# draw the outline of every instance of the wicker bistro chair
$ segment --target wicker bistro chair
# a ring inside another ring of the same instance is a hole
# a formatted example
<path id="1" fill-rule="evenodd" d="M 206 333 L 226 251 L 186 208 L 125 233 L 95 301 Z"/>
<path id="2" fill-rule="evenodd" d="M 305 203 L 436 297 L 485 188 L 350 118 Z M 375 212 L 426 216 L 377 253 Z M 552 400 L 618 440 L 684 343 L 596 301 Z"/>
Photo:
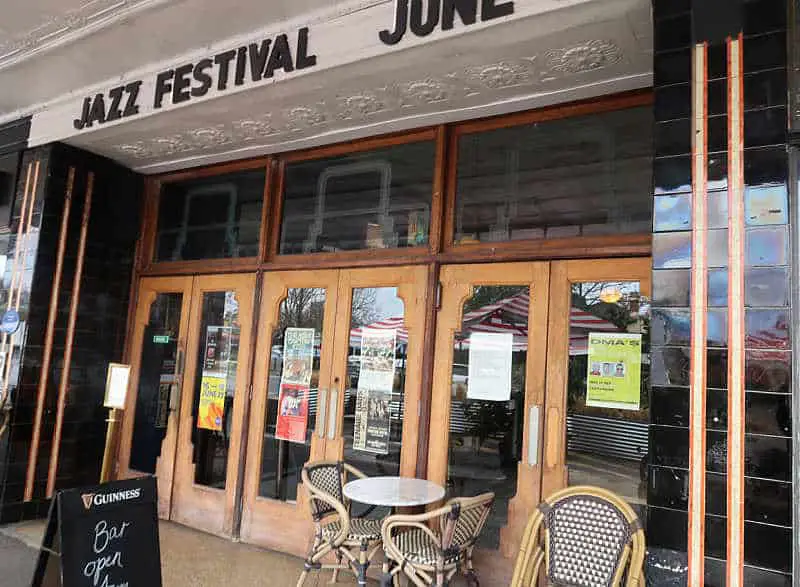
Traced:
<path id="1" fill-rule="evenodd" d="M 478 586 L 479 582 L 472 563 L 472 555 L 475 544 L 485 524 L 495 497 L 494 493 L 486 493 L 475 497 L 450 499 L 443 507 L 426 513 L 415 515 L 393 515 L 385 518 L 381 530 L 386 560 L 383 567 L 382 586 L 388 587 L 399 578 L 400 573 L 404 573 L 414 585 L 444 587 L 460 568 L 471 585 Z"/>
<path id="2" fill-rule="evenodd" d="M 530 587 L 536 585 L 544 562 L 547 585 L 568 585 L 578 587 L 636 587 L 644 585 L 643 568 L 645 553 L 645 536 L 637 515 L 623 499 L 612 493 L 596 487 L 576 486 L 556 492 L 539 505 L 527 524 L 515 566 L 511 587 Z"/>
<path id="3" fill-rule="evenodd" d="M 359 585 L 366 585 L 366 573 L 371 559 L 381 547 L 381 520 L 365 518 L 375 507 L 370 507 L 357 517 L 351 515 L 349 502 L 344 496 L 343 487 L 349 477 L 366 478 L 365 474 L 343 461 L 319 461 L 306 464 L 302 470 L 301 478 L 308 492 L 312 518 L 315 526 L 314 540 L 296 587 L 302 586 L 311 570 L 333 569 L 332 583 L 337 582 L 339 570 L 349 570 L 355 574 Z M 336 564 L 323 564 L 319 561 L 332 552 L 336 558 Z"/>

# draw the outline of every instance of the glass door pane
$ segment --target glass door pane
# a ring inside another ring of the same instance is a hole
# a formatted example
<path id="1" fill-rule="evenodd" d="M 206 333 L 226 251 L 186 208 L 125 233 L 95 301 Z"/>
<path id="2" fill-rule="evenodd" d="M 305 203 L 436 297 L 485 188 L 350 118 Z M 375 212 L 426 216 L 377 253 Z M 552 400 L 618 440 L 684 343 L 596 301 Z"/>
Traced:
<path id="1" fill-rule="evenodd" d="M 313 432 L 317 413 L 321 358 L 328 346 L 322 335 L 325 316 L 326 288 L 289 288 L 286 296 L 280 304 L 278 326 L 272 333 L 267 388 L 266 426 L 264 430 L 259 491 L 261 497 L 286 501 L 296 501 L 301 469 L 310 457 Z M 297 402 L 293 407 L 292 398 Z"/>

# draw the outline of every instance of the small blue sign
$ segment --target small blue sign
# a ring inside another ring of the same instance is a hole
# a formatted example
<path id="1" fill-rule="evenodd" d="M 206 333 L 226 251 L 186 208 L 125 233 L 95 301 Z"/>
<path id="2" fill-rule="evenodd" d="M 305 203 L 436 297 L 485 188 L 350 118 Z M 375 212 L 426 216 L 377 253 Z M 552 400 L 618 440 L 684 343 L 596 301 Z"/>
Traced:
<path id="1" fill-rule="evenodd" d="M 8 334 L 12 334 L 16 332 L 20 325 L 20 318 L 19 313 L 15 310 L 9 308 L 2 316 L 0 320 L 0 332 Z"/>

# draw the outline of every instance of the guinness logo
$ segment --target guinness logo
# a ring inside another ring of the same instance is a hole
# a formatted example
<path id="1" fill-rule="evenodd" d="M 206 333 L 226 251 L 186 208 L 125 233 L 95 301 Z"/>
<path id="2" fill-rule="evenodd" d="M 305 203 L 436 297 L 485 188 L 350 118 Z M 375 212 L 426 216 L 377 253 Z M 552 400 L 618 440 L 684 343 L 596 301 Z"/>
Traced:
<path id="1" fill-rule="evenodd" d="M 86 510 L 90 510 L 95 494 L 91 493 L 87 494 L 81 494 L 81 498 L 83 502 L 83 504 Z"/>

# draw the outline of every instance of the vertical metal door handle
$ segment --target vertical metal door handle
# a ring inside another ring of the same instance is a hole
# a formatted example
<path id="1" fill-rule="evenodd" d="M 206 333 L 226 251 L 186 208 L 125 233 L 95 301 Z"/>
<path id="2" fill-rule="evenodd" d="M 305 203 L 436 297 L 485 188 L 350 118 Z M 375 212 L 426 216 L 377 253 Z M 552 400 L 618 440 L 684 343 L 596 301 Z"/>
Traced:
<path id="1" fill-rule="evenodd" d="M 337 431 L 338 417 L 338 399 L 339 391 L 337 387 L 333 387 L 330 392 L 330 396 L 329 400 L 330 404 L 328 414 L 327 439 L 334 439 Z"/>
<path id="2" fill-rule="evenodd" d="M 325 434 L 325 419 L 327 403 L 327 398 L 328 390 L 320 388 L 318 389 L 316 421 L 315 426 L 315 430 L 319 438 L 324 438 Z"/>
<path id="3" fill-rule="evenodd" d="M 540 421 L 540 410 L 538 405 L 533 405 L 529 407 L 528 422 L 528 442 L 527 461 L 529 465 L 534 466 L 538 464 L 539 441 Z"/>
<path id="4" fill-rule="evenodd" d="M 176 361 L 175 374 L 176 378 L 181 376 L 183 372 L 184 364 L 184 351 L 180 348 L 178 348 L 176 354 Z"/>

